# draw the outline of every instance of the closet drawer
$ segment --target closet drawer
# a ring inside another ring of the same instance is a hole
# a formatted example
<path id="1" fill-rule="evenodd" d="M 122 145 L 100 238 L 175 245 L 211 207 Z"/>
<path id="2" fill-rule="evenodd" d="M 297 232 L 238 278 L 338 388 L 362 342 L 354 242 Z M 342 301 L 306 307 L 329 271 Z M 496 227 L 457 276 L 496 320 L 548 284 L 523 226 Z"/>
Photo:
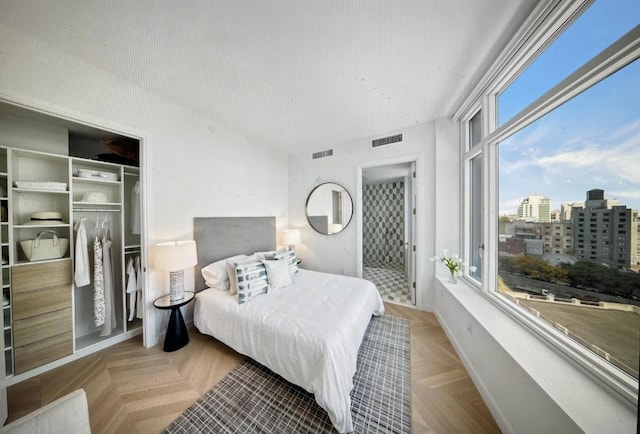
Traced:
<path id="1" fill-rule="evenodd" d="M 71 284 L 72 280 L 71 259 L 35 264 L 24 265 L 12 267 L 12 271 L 11 282 L 14 295 L 17 293 L 67 284 Z"/>
<path id="2" fill-rule="evenodd" d="M 71 307 L 72 300 L 70 283 L 65 285 L 37 290 L 32 291 L 13 293 L 13 314 L 14 322 L 22 319 Z"/>
<path id="3" fill-rule="evenodd" d="M 14 321 L 14 345 L 18 347 L 27 345 L 68 332 L 72 332 L 72 308 L 67 308 L 53 312 L 35 316 L 20 320 Z"/>
<path id="4" fill-rule="evenodd" d="M 72 354 L 73 350 L 73 341 L 72 332 L 68 332 L 60 335 L 27 345 L 20 347 L 15 347 L 15 373 L 20 374 L 50 362 Z"/>

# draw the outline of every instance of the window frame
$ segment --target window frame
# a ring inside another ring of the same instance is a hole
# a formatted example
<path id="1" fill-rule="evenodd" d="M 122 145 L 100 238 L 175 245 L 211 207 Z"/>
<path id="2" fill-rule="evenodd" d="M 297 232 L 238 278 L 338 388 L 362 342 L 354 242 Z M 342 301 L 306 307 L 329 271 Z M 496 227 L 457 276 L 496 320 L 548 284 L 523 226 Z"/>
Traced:
<path id="1" fill-rule="evenodd" d="M 463 195 L 461 207 L 463 226 L 461 245 L 466 262 L 470 263 L 471 253 L 471 160 L 478 156 L 482 157 L 483 208 L 482 237 L 485 248 L 482 263 L 483 268 L 480 281 L 466 274 L 465 280 L 475 287 L 493 303 L 552 347 L 569 361 L 585 370 L 616 395 L 637 408 L 638 404 L 638 381 L 602 359 L 592 352 L 504 298 L 497 291 L 498 269 L 498 213 L 499 184 L 498 147 L 501 142 L 619 70 L 640 58 L 640 25 L 635 27 L 499 127 L 497 125 L 497 104 L 499 95 L 537 55 L 540 51 L 552 43 L 592 2 L 582 1 L 541 5 L 537 8 L 519 36 L 507 48 L 494 67 L 481 82 L 455 116 L 461 126 L 461 159 Z M 482 113 L 482 140 L 480 146 L 470 146 L 469 122 L 479 109 Z"/>

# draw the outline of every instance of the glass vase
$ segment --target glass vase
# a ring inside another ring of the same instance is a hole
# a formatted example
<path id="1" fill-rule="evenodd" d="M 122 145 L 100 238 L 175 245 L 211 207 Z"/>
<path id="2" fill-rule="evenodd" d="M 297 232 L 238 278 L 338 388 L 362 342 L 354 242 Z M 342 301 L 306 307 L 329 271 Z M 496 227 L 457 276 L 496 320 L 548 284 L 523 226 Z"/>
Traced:
<path id="1" fill-rule="evenodd" d="M 450 276 L 448 282 L 454 284 L 458 283 L 457 282 L 457 276 L 455 271 L 451 270 L 450 271 Z"/>

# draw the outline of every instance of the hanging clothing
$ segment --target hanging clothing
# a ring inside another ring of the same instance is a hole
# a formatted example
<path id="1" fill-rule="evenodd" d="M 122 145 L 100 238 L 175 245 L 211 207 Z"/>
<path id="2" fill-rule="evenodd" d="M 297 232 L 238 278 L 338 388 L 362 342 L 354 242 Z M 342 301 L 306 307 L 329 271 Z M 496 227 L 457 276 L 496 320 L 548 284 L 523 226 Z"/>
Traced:
<path id="1" fill-rule="evenodd" d="M 115 299 L 114 274 L 111 252 L 112 241 L 105 235 L 102 240 L 103 260 L 104 295 L 105 303 L 105 319 L 100 336 L 109 336 L 114 328 L 116 327 Z"/>
<path id="2" fill-rule="evenodd" d="M 143 319 L 143 310 L 144 312 L 142 301 L 142 277 L 141 270 L 140 257 L 137 255 L 134 261 L 136 273 L 137 284 L 137 288 L 136 313 L 136 317 L 139 319 Z"/>
<path id="3" fill-rule="evenodd" d="M 102 245 L 97 235 L 94 242 L 94 294 L 93 292 L 94 300 L 94 320 L 95 326 L 100 326 L 104 324 L 105 320 L 105 303 L 104 290 L 103 267 L 102 263 L 103 253 Z"/>
<path id="4" fill-rule="evenodd" d="M 134 260 L 131 256 L 127 262 L 127 282 L 126 293 L 129 294 L 129 312 L 128 321 L 132 321 L 136 315 L 136 311 L 137 287 L 137 283 L 136 272 L 134 264 Z"/>
<path id="5" fill-rule="evenodd" d="M 139 181 L 136 182 L 131 192 L 131 201 L 130 224 L 130 229 L 132 234 L 140 234 L 140 188 Z"/>
<path id="6" fill-rule="evenodd" d="M 88 285 L 91 283 L 90 274 L 90 266 L 88 252 L 88 246 L 86 230 L 83 217 L 75 226 L 75 230 L 77 231 L 75 251 L 75 271 L 74 280 L 76 287 L 80 287 Z"/>

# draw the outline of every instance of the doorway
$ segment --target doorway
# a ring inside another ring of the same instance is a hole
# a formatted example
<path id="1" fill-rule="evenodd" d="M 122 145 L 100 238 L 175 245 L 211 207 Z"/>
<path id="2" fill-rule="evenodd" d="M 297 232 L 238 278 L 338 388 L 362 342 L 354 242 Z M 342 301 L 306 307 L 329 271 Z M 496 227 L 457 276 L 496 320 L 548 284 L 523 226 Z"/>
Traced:
<path id="1" fill-rule="evenodd" d="M 362 168 L 362 277 L 375 284 L 383 300 L 415 306 L 415 236 L 416 232 L 415 203 L 415 162 L 399 163 Z"/>

